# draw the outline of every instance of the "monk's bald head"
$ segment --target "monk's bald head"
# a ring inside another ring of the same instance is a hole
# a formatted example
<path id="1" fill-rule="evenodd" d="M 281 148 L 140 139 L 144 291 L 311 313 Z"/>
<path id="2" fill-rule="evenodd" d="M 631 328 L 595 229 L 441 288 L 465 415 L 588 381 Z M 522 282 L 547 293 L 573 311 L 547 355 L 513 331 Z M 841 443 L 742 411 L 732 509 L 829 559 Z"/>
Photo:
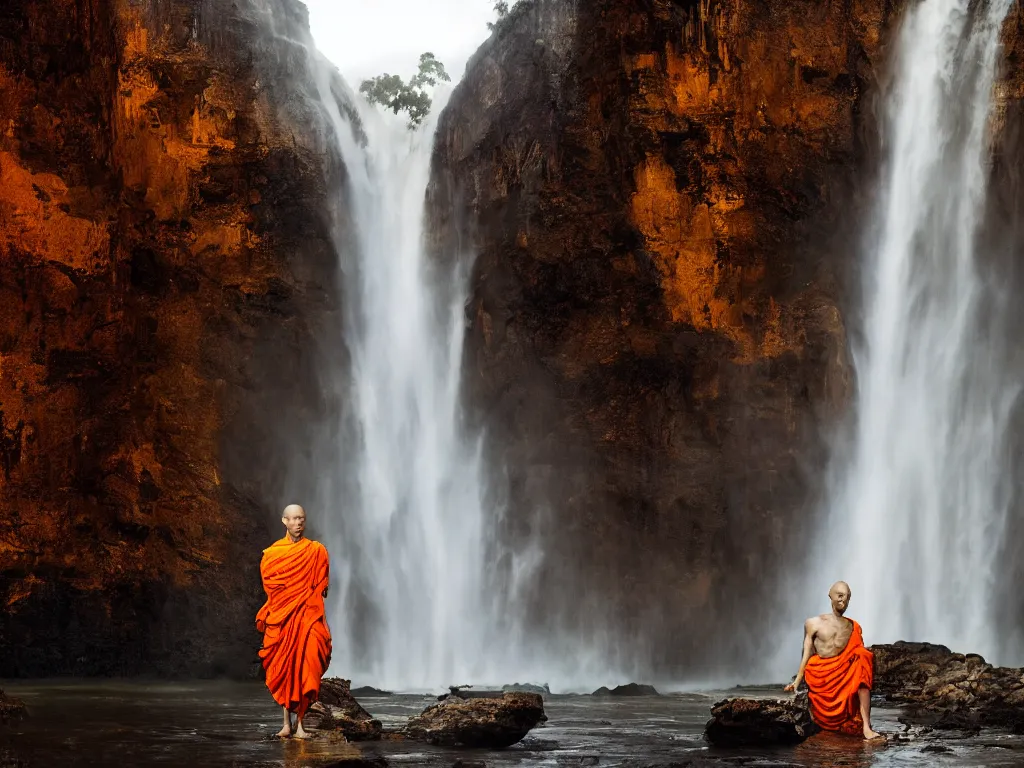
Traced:
<path id="1" fill-rule="evenodd" d="M 834 612 L 841 616 L 845 611 L 849 604 L 851 594 L 851 590 L 848 584 L 844 581 L 837 581 L 829 588 L 829 596 Z"/>
<path id="2" fill-rule="evenodd" d="M 287 530 L 288 536 L 292 541 L 298 541 L 302 536 L 304 531 L 306 516 L 304 509 L 300 505 L 294 504 L 287 505 L 282 514 L 282 522 Z"/>

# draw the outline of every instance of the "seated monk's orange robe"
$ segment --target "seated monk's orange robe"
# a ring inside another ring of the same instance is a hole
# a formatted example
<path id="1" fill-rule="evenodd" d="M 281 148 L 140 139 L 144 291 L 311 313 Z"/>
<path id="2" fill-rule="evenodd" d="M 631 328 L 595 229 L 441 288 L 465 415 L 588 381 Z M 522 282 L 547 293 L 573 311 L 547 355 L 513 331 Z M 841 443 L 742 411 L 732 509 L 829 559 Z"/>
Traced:
<path id="1" fill-rule="evenodd" d="M 863 735 L 863 722 L 859 709 L 858 691 L 862 686 L 871 689 L 873 682 L 873 653 L 864 646 L 861 626 L 853 620 L 853 630 L 844 650 L 835 657 L 823 658 L 815 654 L 810 658 L 805 669 L 804 679 L 807 684 L 812 718 L 822 729 L 856 735 Z"/>
<path id="2" fill-rule="evenodd" d="M 326 623 L 323 592 L 328 588 L 329 570 L 328 554 L 324 546 L 318 542 L 303 538 L 294 543 L 286 536 L 264 551 L 260 567 L 263 585 L 268 598 L 256 616 L 256 629 L 264 634 L 263 646 L 259 652 L 266 675 L 266 684 L 276 702 L 302 717 L 309 706 L 318 699 L 321 679 L 329 664 L 332 649 L 330 632 Z"/>

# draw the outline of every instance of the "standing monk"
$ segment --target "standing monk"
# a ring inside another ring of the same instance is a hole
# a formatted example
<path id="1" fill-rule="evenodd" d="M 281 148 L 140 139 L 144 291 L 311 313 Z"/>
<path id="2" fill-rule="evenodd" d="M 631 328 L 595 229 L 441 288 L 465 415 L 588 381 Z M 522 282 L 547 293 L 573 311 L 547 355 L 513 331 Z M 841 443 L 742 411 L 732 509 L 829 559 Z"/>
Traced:
<path id="1" fill-rule="evenodd" d="M 880 734 L 872 730 L 870 719 L 870 690 L 873 684 L 873 653 L 863 645 L 862 629 L 857 622 L 843 617 L 851 596 L 850 587 L 842 580 L 832 585 L 829 591 L 833 612 L 807 619 L 804 626 L 805 632 L 802 657 L 799 670 L 793 682 L 785 687 L 785 691 L 795 691 L 804 679 L 807 683 L 812 718 L 822 729 L 856 735 L 862 735 L 866 739 L 881 738 Z"/>
<path id="2" fill-rule="evenodd" d="M 323 544 L 304 538 L 305 514 L 301 506 L 289 505 L 283 512 L 282 520 L 287 535 L 264 551 L 260 567 L 263 586 L 268 598 L 256 616 L 256 628 L 265 635 L 259 654 L 266 673 L 266 684 L 276 702 L 283 707 L 283 726 L 278 737 L 293 736 L 290 711 L 297 714 L 295 738 L 308 738 L 303 728 L 303 718 L 309 705 L 318 699 L 321 678 L 328 667 L 331 655 L 331 637 L 325 618 L 324 599 L 327 595 L 329 575 L 328 554 Z"/>

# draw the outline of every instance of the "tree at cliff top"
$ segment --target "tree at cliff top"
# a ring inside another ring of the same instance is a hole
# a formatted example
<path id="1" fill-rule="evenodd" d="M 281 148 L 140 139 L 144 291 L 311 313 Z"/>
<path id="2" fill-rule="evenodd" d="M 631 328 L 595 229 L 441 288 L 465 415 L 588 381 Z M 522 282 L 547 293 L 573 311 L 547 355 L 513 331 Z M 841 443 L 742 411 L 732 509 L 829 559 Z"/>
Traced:
<path id="1" fill-rule="evenodd" d="M 421 55 L 417 74 L 406 83 L 401 77 L 385 73 L 372 79 L 366 80 L 361 83 L 359 90 L 371 104 L 381 104 L 390 109 L 396 114 L 402 111 L 408 112 L 410 129 L 419 126 L 429 112 L 433 101 L 426 91 L 426 86 L 435 86 L 439 81 L 450 82 L 450 78 L 441 62 L 436 59 L 433 53 L 427 52 Z"/>
<path id="2" fill-rule="evenodd" d="M 487 22 L 487 28 L 492 32 L 498 29 L 502 23 L 510 17 L 510 12 L 511 8 L 519 4 L 517 0 L 513 0 L 511 4 L 506 0 L 495 0 L 493 7 L 497 17 L 496 21 L 492 22 Z"/>

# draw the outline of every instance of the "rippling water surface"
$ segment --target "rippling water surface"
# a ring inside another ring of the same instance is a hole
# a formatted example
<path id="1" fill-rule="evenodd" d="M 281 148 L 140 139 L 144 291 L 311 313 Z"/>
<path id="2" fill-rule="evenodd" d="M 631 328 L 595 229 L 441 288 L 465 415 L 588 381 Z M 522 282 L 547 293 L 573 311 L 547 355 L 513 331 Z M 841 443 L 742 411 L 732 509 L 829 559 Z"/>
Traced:
<path id="1" fill-rule="evenodd" d="M 456 759 L 480 761 L 487 766 L 663 766 L 703 758 L 708 764 L 770 766 L 1009 766 L 1024 765 L 1024 739 L 990 731 L 971 739 L 952 738 L 897 745 L 870 745 L 855 739 L 822 734 L 797 747 L 767 751 L 725 751 L 707 748 L 701 737 L 711 704 L 727 694 L 721 691 L 673 694 L 659 697 L 602 699 L 579 695 L 552 696 L 545 701 L 549 722 L 513 748 L 499 752 L 434 749 L 417 744 L 387 742 L 354 746 L 323 738 L 306 743 L 269 739 L 280 728 L 280 712 L 259 683 L 216 683 L 44 682 L 0 684 L 7 693 L 24 699 L 32 715 L 22 723 L 0 728 L 0 767 L 65 766 L 249 766 L 295 768 L 334 766 L 347 758 L 384 756 L 391 765 L 452 766 Z M 425 694 L 362 699 L 363 705 L 387 725 L 398 725 L 434 700 Z M 876 728 L 890 732 L 902 731 L 896 710 L 876 709 Z M 764 689 L 750 691 L 729 690 L 728 695 L 764 695 Z"/>

